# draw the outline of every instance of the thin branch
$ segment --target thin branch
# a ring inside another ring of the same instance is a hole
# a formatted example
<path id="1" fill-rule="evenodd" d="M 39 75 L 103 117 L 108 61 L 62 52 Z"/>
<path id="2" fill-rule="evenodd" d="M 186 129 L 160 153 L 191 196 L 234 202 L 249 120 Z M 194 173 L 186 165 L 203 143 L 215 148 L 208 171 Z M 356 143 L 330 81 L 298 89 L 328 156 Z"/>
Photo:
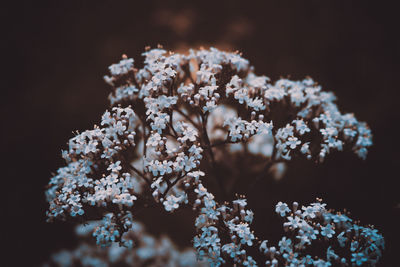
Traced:
<path id="1" fill-rule="evenodd" d="M 239 142 L 234 142 L 230 140 L 226 139 L 228 140 L 218 141 L 217 141 L 209 146 L 214 147 L 221 146 L 227 144 L 234 144 Z"/>
<path id="2" fill-rule="evenodd" d="M 185 74 L 190 80 L 193 84 L 197 84 L 196 83 L 193 78 L 191 74 L 190 67 L 190 63 L 185 64 L 182 68 L 184 70 Z"/>
<path id="3" fill-rule="evenodd" d="M 201 115 L 202 123 L 202 127 L 205 144 L 207 146 L 205 146 L 209 152 L 211 160 L 212 166 L 212 167 L 214 170 L 216 178 L 220 191 L 222 195 L 223 199 L 226 199 L 226 191 L 225 193 L 223 182 L 217 172 L 217 167 L 213 151 L 212 152 L 212 147 L 209 139 L 206 127 L 207 119 L 206 115 L 202 114 Z"/>
<path id="4" fill-rule="evenodd" d="M 139 175 L 142 179 L 144 179 L 146 183 L 150 186 L 151 186 L 151 182 L 148 180 L 144 174 L 144 173 L 141 172 L 136 168 L 130 164 L 128 164 L 129 168 Z"/>
<path id="5" fill-rule="evenodd" d="M 148 136 L 146 134 L 146 125 L 145 118 L 143 119 L 140 115 L 139 117 L 142 125 L 143 133 L 143 157 L 147 156 L 146 155 L 147 149 L 146 143 L 147 143 Z M 143 158 L 143 171 L 144 169 L 144 160 Z"/>
<path id="6" fill-rule="evenodd" d="M 196 124 L 189 116 L 179 109 L 174 110 L 176 111 L 184 117 L 194 126 L 200 131 L 201 131 L 201 127 Z"/>
<path id="7" fill-rule="evenodd" d="M 173 126 L 173 110 L 171 110 L 170 114 L 169 127 L 172 131 L 174 135 L 174 136 L 176 139 L 178 135 Z"/>
<path id="8" fill-rule="evenodd" d="M 167 194 L 170 190 L 172 188 L 183 178 L 186 176 L 181 174 L 183 173 L 181 171 L 177 176 L 176 180 L 173 180 L 175 181 L 171 183 L 171 181 L 167 179 L 165 179 L 165 180 L 167 184 L 167 188 L 163 194 L 162 193 L 161 197 L 159 197 L 164 199 Z"/>
<path id="9" fill-rule="evenodd" d="M 175 181 L 171 183 L 171 188 L 178 183 L 181 179 L 185 177 L 187 175 L 182 175 L 182 172 L 180 172 L 178 176 L 181 176 L 175 180 L 173 180 Z"/>
<path id="10" fill-rule="evenodd" d="M 257 183 L 263 178 L 265 177 L 265 174 L 267 174 L 272 166 L 276 163 L 283 161 L 275 159 L 277 151 L 274 142 L 274 146 L 272 154 L 270 159 L 264 167 L 262 171 L 257 175 L 253 181 L 249 186 L 247 190 L 248 193 L 252 191 Z"/>

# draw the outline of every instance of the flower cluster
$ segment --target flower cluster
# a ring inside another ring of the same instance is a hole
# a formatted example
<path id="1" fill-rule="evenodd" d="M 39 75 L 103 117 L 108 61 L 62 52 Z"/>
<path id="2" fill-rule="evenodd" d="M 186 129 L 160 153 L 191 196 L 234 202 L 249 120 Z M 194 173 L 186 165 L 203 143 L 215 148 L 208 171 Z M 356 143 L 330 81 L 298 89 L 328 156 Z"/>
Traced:
<path id="1" fill-rule="evenodd" d="M 197 260 L 196 255 L 194 250 L 188 248 L 182 251 L 178 250 L 169 238 L 164 236 L 160 238 L 156 238 L 148 234 L 145 230 L 144 226 L 138 222 L 133 221 L 129 231 L 123 235 L 125 243 L 132 244 L 130 247 L 119 246 L 117 242 L 108 247 L 102 248 L 92 244 L 92 239 L 87 237 L 92 231 L 100 226 L 103 222 L 94 221 L 89 224 L 77 226 L 76 233 L 82 239 L 86 239 L 75 250 L 63 250 L 53 254 L 47 263 L 43 264 L 43 267 L 57 266 L 64 267 L 82 266 L 86 267 L 95 266 L 103 267 L 114 266 L 159 266 L 196 267 L 207 266 L 206 262 Z"/>
<path id="2" fill-rule="evenodd" d="M 61 152 L 68 165 L 58 170 L 58 174 L 51 179 L 46 195 L 50 207 L 48 212 L 49 220 L 58 217 L 65 218 L 69 216 L 82 216 L 85 212 L 84 206 L 105 206 L 113 204 L 130 207 L 137 198 L 135 195 L 141 192 L 143 182 L 129 172 L 130 162 L 125 160 L 124 155 L 132 154 L 131 150 L 135 147 L 135 139 L 137 124 L 137 118 L 134 112 L 130 107 L 124 108 L 113 107 L 111 112 L 106 111 L 102 118 L 101 127 L 95 126 L 93 130 L 89 130 L 77 135 L 69 141 L 69 149 Z"/>
<path id="3" fill-rule="evenodd" d="M 358 266 L 365 265 L 372 266 L 376 265 L 382 254 L 384 247 L 384 240 L 377 230 L 372 227 L 365 227 L 361 226 L 356 223 L 344 213 L 336 213 L 326 209 L 326 204 L 319 201 L 300 208 L 298 203 L 294 202 L 291 210 L 286 203 L 279 202 L 276 206 L 276 211 L 280 216 L 285 218 L 286 222 L 283 225 L 287 235 L 281 238 L 277 247 L 267 245 L 267 240 L 261 242 L 260 249 L 268 259 L 265 264 L 269 266 L 349 266 Z M 317 250 L 320 256 L 306 254 L 309 249 Z"/>
<path id="4" fill-rule="evenodd" d="M 248 153 L 266 165 L 264 171 L 280 165 L 296 157 L 304 157 L 319 163 L 333 150 L 351 150 L 364 159 L 373 137 L 366 123 L 357 121 L 353 114 L 342 114 L 336 105 L 334 94 L 325 91 L 310 78 L 299 81 L 281 79 L 272 84 L 266 76 L 257 76 L 247 60 L 237 53 L 223 52 L 213 48 L 209 50 L 191 50 L 187 55 L 171 53 L 159 48 L 144 52 L 144 66 L 140 69 L 135 68 L 133 59 L 129 59 L 124 55 L 121 61 L 110 66 L 110 76 L 105 76 L 105 81 L 113 87 L 109 96 L 111 108 L 103 114 L 100 125 L 78 134 L 70 140 L 68 149 L 62 152 L 66 163 L 50 181 L 46 195 L 49 203 L 48 218 L 69 220 L 76 219 L 87 221 L 98 220 L 98 214 L 104 217 L 93 233 L 99 246 L 110 247 L 114 241 L 128 247 L 136 245 L 124 239 L 125 234 L 132 231 L 133 215 L 137 208 L 158 205 L 170 213 L 182 207 L 191 207 L 197 215 L 195 225 L 197 232 L 193 242 L 199 258 L 204 259 L 211 265 L 233 264 L 254 267 L 263 256 L 267 265 L 319 264 L 323 261 L 359 265 L 363 263 L 374 264 L 380 256 L 383 240 L 375 230 L 358 226 L 344 215 L 334 215 L 326 211 L 323 204 L 314 204 L 301 210 L 292 210 L 284 203 L 278 203 L 277 212 L 282 216 L 289 214 L 285 227 L 294 236 L 284 237 L 279 244 L 279 249 L 267 246 L 266 241 L 259 244 L 261 255 L 255 255 L 253 248 L 260 243 L 250 227 L 254 214 L 248 209 L 245 197 L 241 196 L 230 202 L 225 202 L 226 184 L 235 182 L 217 172 L 220 165 L 227 161 L 228 155 Z M 345 240 L 327 248 L 328 257 L 302 255 L 303 251 L 314 240 Z M 336 246 L 351 252 L 352 258 L 337 255 Z M 214 188 L 205 187 L 213 183 L 218 185 L 221 196 L 212 193 Z M 347 242 L 355 243 L 349 249 Z"/>

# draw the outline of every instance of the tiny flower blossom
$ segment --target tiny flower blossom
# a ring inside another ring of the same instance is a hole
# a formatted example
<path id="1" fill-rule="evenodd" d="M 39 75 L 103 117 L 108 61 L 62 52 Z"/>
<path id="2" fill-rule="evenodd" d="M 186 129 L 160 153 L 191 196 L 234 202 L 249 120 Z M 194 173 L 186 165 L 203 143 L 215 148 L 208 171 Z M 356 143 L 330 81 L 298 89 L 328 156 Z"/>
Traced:
<path id="1" fill-rule="evenodd" d="M 299 141 L 297 137 L 289 137 L 287 142 L 286 143 L 291 149 L 295 149 L 297 146 L 298 145 L 302 142 L 300 141 Z"/>
<path id="2" fill-rule="evenodd" d="M 181 203 L 181 198 L 177 197 L 176 197 L 173 195 L 169 195 L 163 203 L 166 211 L 172 211 L 178 208 L 179 206 L 180 201 Z"/>
<path id="3" fill-rule="evenodd" d="M 321 228 L 321 235 L 326 237 L 331 238 L 332 236 L 335 232 L 332 228 L 332 225 L 330 224 L 326 225 L 328 226 L 322 227 Z"/>
<path id="4" fill-rule="evenodd" d="M 108 170 L 112 171 L 113 172 L 117 172 L 121 170 L 123 168 L 120 166 L 121 162 L 122 161 L 118 161 L 114 163 L 111 163 L 107 169 Z"/>
<path id="5" fill-rule="evenodd" d="M 276 204 L 276 208 L 275 210 L 279 215 L 280 213 L 280 216 L 284 217 L 287 212 L 290 212 L 290 210 L 287 205 L 286 203 L 278 202 L 277 206 Z"/>

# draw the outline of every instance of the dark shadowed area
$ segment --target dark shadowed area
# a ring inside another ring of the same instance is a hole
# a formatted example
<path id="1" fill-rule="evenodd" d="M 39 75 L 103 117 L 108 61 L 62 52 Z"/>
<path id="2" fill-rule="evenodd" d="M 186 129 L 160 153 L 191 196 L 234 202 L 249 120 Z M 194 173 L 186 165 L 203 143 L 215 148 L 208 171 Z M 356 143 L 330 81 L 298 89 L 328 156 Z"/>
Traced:
<path id="1" fill-rule="evenodd" d="M 320 196 L 332 208 L 340 210 L 346 208 L 364 224 L 372 224 L 383 233 L 387 246 L 381 266 L 394 266 L 399 248 L 400 202 L 398 180 L 399 144 L 397 125 L 399 121 L 398 76 L 400 72 L 397 9 L 380 2 L 352 1 L 274 1 L 270 3 L 245 1 L 140 1 L 81 1 L 50 1 L 46 3 L 17 4 L 12 7 L 2 8 L 2 33 L 3 76 L 1 104 L 2 124 L 2 182 L 3 211 L 1 218 L 6 224 L 1 233 L 2 244 L 6 245 L 5 257 L 0 262 L 0 266 L 37 266 L 60 248 L 73 248 L 78 241 L 73 234 L 73 225 L 68 223 L 46 223 L 45 213 L 47 206 L 44 195 L 45 188 L 51 176 L 63 163 L 60 152 L 73 135 L 72 131 L 92 128 L 108 106 L 107 97 L 110 89 L 102 80 L 110 64 L 118 61 L 123 53 L 140 61 L 144 46 L 162 44 L 167 50 L 184 51 L 188 49 L 213 46 L 232 51 L 239 50 L 254 66 L 257 74 L 264 74 L 274 80 L 282 76 L 298 80 L 310 75 L 326 90 L 334 92 L 338 98 L 338 105 L 343 112 L 354 112 L 358 120 L 367 121 L 374 133 L 374 144 L 365 162 L 350 153 L 334 153 L 321 165 L 298 160 L 291 163 L 285 176 L 280 181 L 262 180 L 249 198 L 250 203 L 256 203 L 254 229 L 272 240 L 281 233 L 274 232 L 277 221 L 272 208 L 279 201 L 310 203 Z M 181 246 L 189 245 L 193 234 L 193 218 L 183 210 L 172 216 L 165 216 L 161 213 L 148 211 L 142 215 L 148 229 L 157 234 L 167 233 Z"/>

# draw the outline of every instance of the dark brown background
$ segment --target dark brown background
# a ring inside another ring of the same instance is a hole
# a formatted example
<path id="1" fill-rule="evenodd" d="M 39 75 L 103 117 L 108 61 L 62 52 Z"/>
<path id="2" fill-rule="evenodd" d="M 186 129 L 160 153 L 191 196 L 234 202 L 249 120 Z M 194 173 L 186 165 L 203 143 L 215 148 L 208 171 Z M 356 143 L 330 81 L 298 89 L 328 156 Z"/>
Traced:
<path id="1" fill-rule="evenodd" d="M 256 212 L 256 228 L 273 235 L 274 229 L 268 226 L 272 212 L 272 204 L 279 200 L 309 202 L 320 196 L 332 207 L 338 209 L 348 208 L 354 217 L 360 219 L 364 224 L 371 223 L 383 232 L 387 245 L 383 266 L 395 266 L 396 254 L 399 250 L 399 188 L 396 183 L 399 178 L 399 140 L 397 128 L 399 121 L 398 77 L 399 72 L 398 10 L 382 1 L 352 1 L 348 0 L 322 1 L 258 1 L 111 1 L 53 1 L 2 7 L 2 61 L 3 71 L 1 104 L 2 144 L 2 203 L 1 219 L 7 224 L 1 229 L 1 243 L 6 245 L 6 259 L 0 259 L 1 266 L 35 266 L 47 259 L 52 252 L 62 248 L 71 248 L 78 242 L 72 234 L 72 225 L 64 223 L 46 224 L 45 217 L 46 203 L 44 197 L 45 184 L 61 164 L 60 151 L 75 130 L 90 129 L 107 107 L 108 87 L 101 81 L 108 65 L 118 60 L 123 52 L 138 60 L 145 46 L 163 44 L 167 49 L 181 50 L 202 45 L 242 51 L 255 67 L 258 74 L 265 74 L 274 80 L 282 76 L 300 79 L 309 75 L 338 96 L 338 105 L 344 112 L 354 112 L 359 119 L 367 121 L 374 132 L 374 145 L 365 163 L 350 154 L 334 154 L 323 164 L 317 167 L 310 163 L 294 162 L 286 177 L 280 182 L 261 183 L 258 188 L 263 195 L 259 201 L 265 201 L 265 209 Z M 161 225 L 147 225 L 157 233 L 179 231 L 183 235 L 176 235 L 178 244 L 189 244 L 191 222 L 186 220 L 185 225 L 176 224 L 174 218 Z M 10 260 L 11 264 L 1 264 Z"/>

